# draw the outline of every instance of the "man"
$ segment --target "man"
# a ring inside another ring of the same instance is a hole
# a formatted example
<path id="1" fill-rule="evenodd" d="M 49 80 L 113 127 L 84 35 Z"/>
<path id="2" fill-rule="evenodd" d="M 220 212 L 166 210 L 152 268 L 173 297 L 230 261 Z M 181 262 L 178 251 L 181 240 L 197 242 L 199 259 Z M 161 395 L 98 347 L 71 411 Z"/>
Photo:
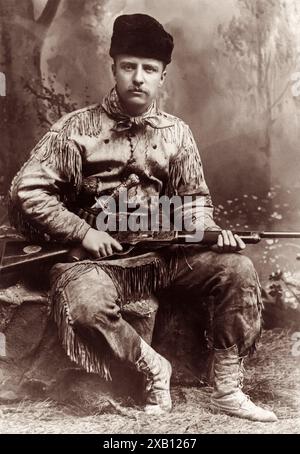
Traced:
<path id="1" fill-rule="evenodd" d="M 106 257 L 123 250 L 121 244 L 106 231 L 97 229 L 97 212 L 94 199 L 105 195 L 117 199 L 121 187 L 128 189 L 128 202 L 148 205 L 149 200 L 156 195 L 175 196 L 194 196 L 195 206 L 187 208 L 193 226 L 201 225 L 204 230 L 220 230 L 213 220 L 213 207 L 203 173 L 201 160 L 191 130 L 182 120 L 159 110 L 155 100 L 166 76 L 166 66 L 170 63 L 174 40 L 155 19 L 145 14 L 121 15 L 115 21 L 110 51 L 113 62 L 112 68 L 116 85 L 100 104 L 85 108 L 65 116 L 55 124 L 36 146 L 28 160 L 13 181 L 11 192 L 10 214 L 13 223 L 24 233 L 57 241 L 81 244 L 90 257 L 105 259 L 99 261 L 90 259 L 72 263 L 56 264 L 52 271 L 52 288 L 53 312 L 62 342 L 69 356 L 88 371 L 108 376 L 108 359 L 110 355 L 129 364 L 145 376 L 145 411 L 158 414 L 171 410 L 170 384 L 171 364 L 150 347 L 151 331 L 147 343 L 121 315 L 120 310 L 133 303 L 140 303 L 148 314 L 156 313 L 155 301 L 152 297 L 158 290 L 169 287 L 183 289 L 191 296 L 214 295 L 213 322 L 213 342 L 214 352 L 212 410 L 257 421 L 276 421 L 276 415 L 257 406 L 241 391 L 243 358 L 253 349 L 261 327 L 261 305 L 260 286 L 256 272 L 249 258 L 236 253 L 246 247 L 241 239 L 229 231 L 221 230 L 215 250 L 195 245 L 166 247 L 142 253 L 133 253 L 130 257 L 110 260 Z"/>

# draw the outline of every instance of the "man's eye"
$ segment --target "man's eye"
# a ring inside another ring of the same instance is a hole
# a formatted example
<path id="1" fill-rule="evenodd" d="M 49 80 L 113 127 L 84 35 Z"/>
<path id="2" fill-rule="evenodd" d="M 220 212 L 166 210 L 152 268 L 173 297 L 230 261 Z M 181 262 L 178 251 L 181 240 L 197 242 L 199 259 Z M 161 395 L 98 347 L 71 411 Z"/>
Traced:
<path id="1" fill-rule="evenodd" d="M 152 67 L 146 67 L 145 69 L 147 70 L 145 71 L 149 73 L 156 72 L 156 69 Z"/>
<path id="2" fill-rule="evenodd" d="M 129 71 L 133 69 L 134 68 L 130 65 L 124 65 L 123 68 L 124 70 Z"/>

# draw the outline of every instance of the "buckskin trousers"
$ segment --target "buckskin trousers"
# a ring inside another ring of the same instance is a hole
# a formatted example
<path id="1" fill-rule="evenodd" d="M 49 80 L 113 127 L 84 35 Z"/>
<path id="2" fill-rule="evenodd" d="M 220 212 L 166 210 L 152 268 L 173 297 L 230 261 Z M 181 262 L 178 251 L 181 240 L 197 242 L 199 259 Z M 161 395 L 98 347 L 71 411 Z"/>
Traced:
<path id="1" fill-rule="evenodd" d="M 148 319 L 148 340 L 150 344 L 157 305 L 157 301 L 150 296 L 162 289 L 172 287 L 172 290 L 184 290 L 186 296 L 183 304 L 189 304 L 189 298 L 199 299 L 199 305 L 204 297 L 210 296 L 212 320 L 211 333 L 213 348 L 224 349 L 236 344 L 241 355 L 247 354 L 254 345 L 261 329 L 261 288 L 257 274 L 251 260 L 245 255 L 238 253 L 218 253 L 197 245 L 173 246 L 127 258 L 99 261 L 88 260 L 77 263 L 58 263 L 51 270 L 53 312 L 61 340 L 69 356 L 88 371 L 108 376 L 106 360 L 112 353 L 115 358 L 128 363 L 135 363 L 140 355 L 140 338 L 136 330 L 126 321 L 122 315 L 130 305 L 138 304 L 140 316 L 144 312 L 146 323 Z"/>

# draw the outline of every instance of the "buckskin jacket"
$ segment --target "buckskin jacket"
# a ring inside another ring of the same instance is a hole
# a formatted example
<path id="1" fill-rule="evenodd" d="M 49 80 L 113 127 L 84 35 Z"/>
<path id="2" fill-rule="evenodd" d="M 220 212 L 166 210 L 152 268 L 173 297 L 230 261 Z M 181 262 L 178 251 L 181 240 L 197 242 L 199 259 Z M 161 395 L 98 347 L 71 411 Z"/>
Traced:
<path id="1" fill-rule="evenodd" d="M 90 227 L 95 227 L 95 218 L 92 207 L 99 196 L 112 194 L 129 175 L 138 175 L 138 183 L 128 190 L 128 199 L 133 202 L 143 200 L 146 205 L 151 196 L 193 195 L 201 208 L 201 222 L 204 222 L 204 229 L 219 229 L 213 219 L 213 207 L 208 188 L 205 181 L 200 156 L 192 134 L 188 126 L 180 119 L 159 110 L 155 101 L 142 116 L 130 117 L 123 110 L 115 87 L 104 99 L 102 103 L 78 110 L 64 116 L 52 126 L 32 151 L 30 157 L 13 180 L 10 192 L 9 210 L 11 222 L 17 229 L 28 237 L 51 239 L 61 242 L 81 242 Z"/>

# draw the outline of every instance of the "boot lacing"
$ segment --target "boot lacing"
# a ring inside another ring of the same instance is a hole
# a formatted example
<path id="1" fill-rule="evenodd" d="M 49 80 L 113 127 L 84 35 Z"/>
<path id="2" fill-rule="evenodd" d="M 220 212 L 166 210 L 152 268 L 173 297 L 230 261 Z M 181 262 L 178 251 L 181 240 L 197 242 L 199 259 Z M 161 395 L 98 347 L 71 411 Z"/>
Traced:
<path id="1" fill-rule="evenodd" d="M 241 390 L 243 388 L 244 380 L 245 367 L 244 366 L 244 357 L 239 357 L 239 362 L 238 379 L 238 386 Z"/>
<path id="2" fill-rule="evenodd" d="M 239 357 L 239 362 L 238 381 L 238 386 L 239 390 L 242 390 L 244 383 L 245 366 L 244 365 L 245 357 Z M 249 401 L 250 399 L 250 397 L 247 393 L 246 395 L 243 391 L 243 395 L 246 397 L 245 401 Z"/>
<path id="3" fill-rule="evenodd" d="M 154 376 L 149 366 L 143 359 L 144 358 L 140 358 L 137 362 L 138 367 L 140 371 L 144 374 L 146 383 L 146 391 L 148 392 L 152 390 L 154 383 Z"/>

